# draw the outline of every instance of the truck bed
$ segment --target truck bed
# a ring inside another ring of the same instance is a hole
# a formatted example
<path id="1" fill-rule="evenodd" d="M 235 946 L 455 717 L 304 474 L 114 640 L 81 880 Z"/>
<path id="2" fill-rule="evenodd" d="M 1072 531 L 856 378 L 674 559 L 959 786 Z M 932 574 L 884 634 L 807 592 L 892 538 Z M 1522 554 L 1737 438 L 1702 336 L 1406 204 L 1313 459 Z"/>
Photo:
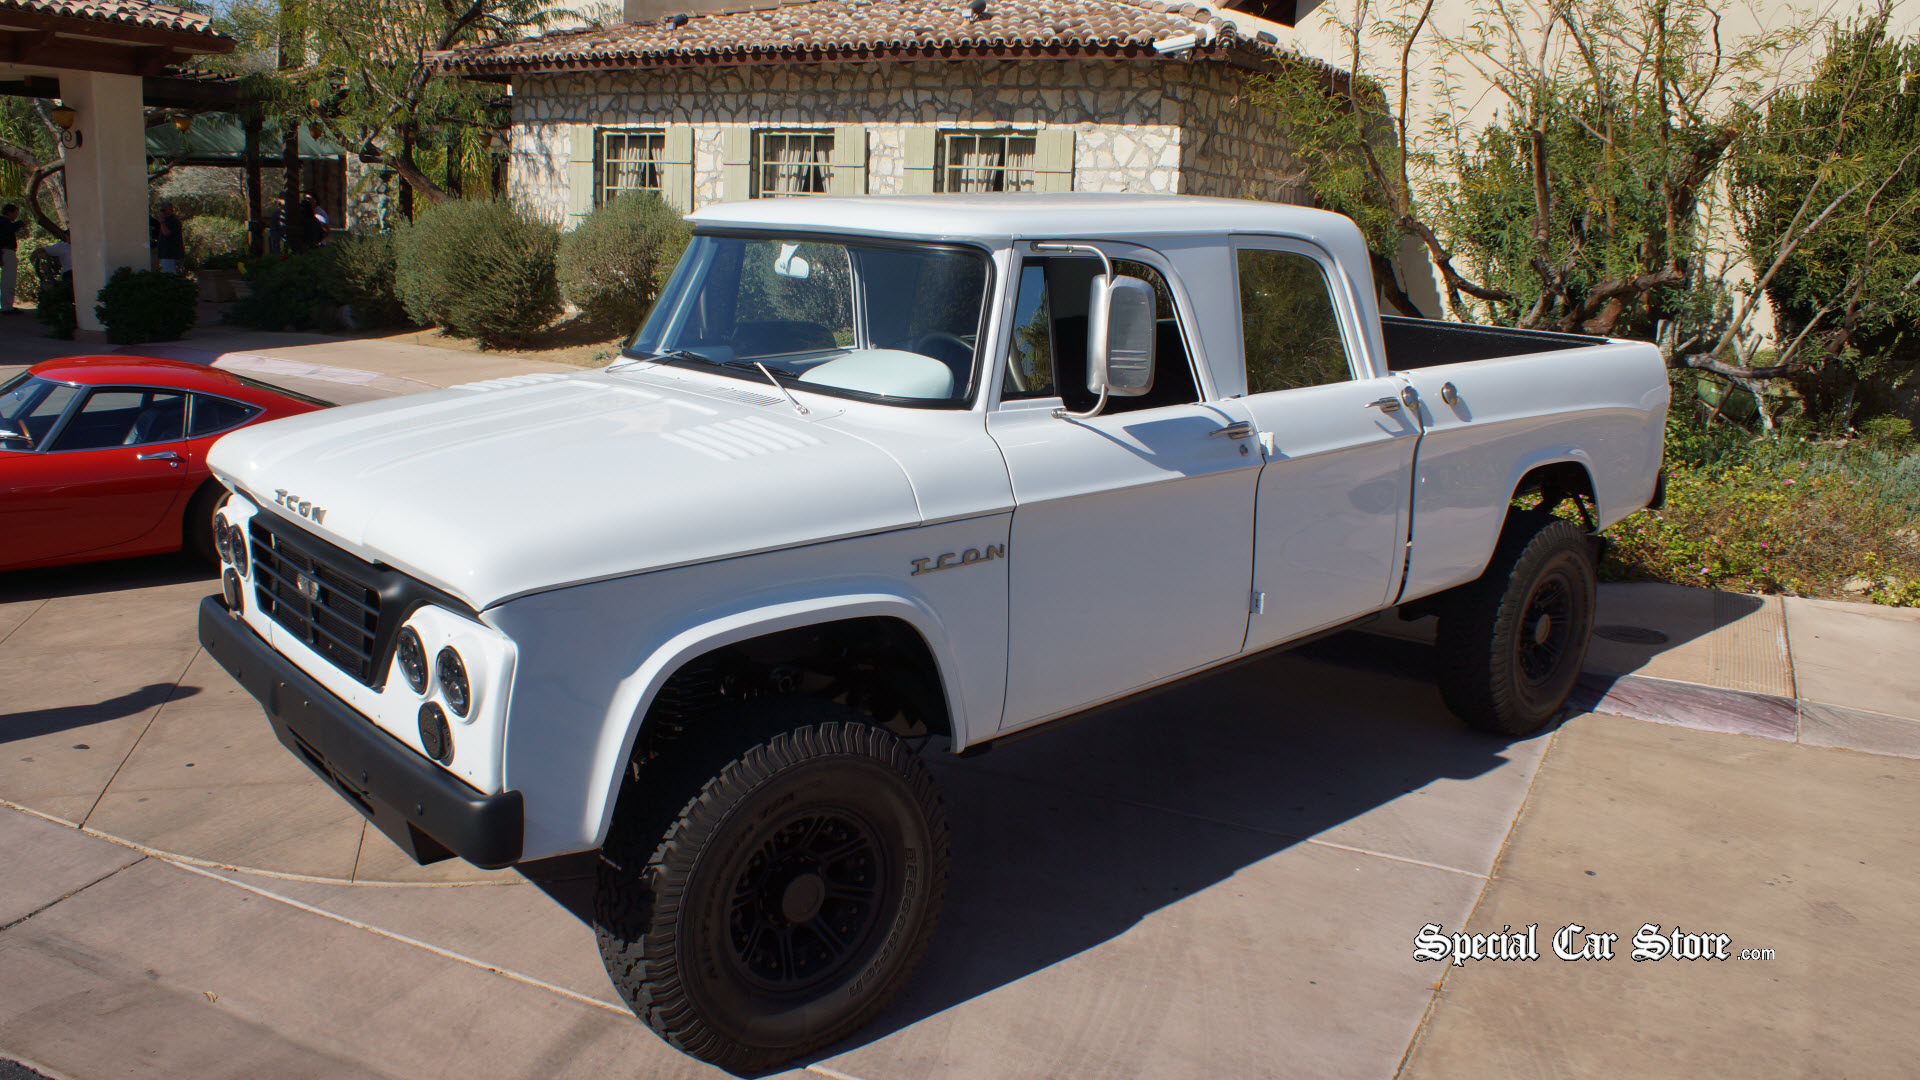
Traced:
<path id="1" fill-rule="evenodd" d="M 1382 316 L 1381 321 L 1386 357 L 1390 370 L 1403 371 L 1449 364 L 1601 345 L 1604 339 L 1591 336 L 1447 322 L 1440 320 Z"/>

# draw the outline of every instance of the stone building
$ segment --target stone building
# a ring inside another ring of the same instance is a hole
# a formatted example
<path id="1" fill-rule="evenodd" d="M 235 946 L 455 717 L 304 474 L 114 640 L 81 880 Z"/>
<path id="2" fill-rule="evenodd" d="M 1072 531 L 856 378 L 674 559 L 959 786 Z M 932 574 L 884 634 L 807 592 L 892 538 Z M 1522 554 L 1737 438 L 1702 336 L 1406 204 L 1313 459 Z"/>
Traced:
<path id="1" fill-rule="evenodd" d="M 1288 26 L 1233 10 L 1147 0 L 800 0 L 756 10 L 678 13 L 458 51 L 447 66 L 467 77 L 510 83 L 513 105 L 508 189 L 516 200 L 566 225 L 621 190 L 654 190 L 685 211 L 722 201 L 787 195 L 1007 191 L 1135 191 L 1307 201 L 1299 167 L 1272 122 L 1240 99 L 1247 78 L 1277 62 L 1322 65 L 1287 49 Z"/>

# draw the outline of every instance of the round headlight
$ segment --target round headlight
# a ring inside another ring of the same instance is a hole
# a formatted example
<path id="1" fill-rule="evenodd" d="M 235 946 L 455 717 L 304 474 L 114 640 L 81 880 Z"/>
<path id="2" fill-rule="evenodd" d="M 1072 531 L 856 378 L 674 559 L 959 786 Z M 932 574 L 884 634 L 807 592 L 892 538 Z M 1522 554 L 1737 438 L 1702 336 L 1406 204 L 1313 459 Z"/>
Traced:
<path id="1" fill-rule="evenodd" d="M 244 597 L 244 590 L 238 573 L 229 567 L 223 575 L 223 593 L 227 606 L 231 612 L 238 614 L 243 611 Z"/>
<path id="2" fill-rule="evenodd" d="M 426 702 L 420 708 L 418 714 L 418 730 L 423 750 L 432 758 L 444 765 L 450 764 L 453 756 L 452 732 L 444 712 L 436 702 Z"/>
<path id="3" fill-rule="evenodd" d="M 223 518 L 215 517 L 212 523 L 212 536 L 218 555 L 223 562 L 231 563 L 233 560 L 227 523 Z"/>
<path id="4" fill-rule="evenodd" d="M 243 529 L 237 525 L 229 525 L 227 529 L 227 544 L 230 560 L 240 575 L 244 577 L 248 572 L 248 539 Z"/>
<path id="5" fill-rule="evenodd" d="M 456 715 L 464 718 L 468 713 L 471 703 L 470 689 L 467 672 L 461 657 L 452 647 L 448 646 L 439 651 L 436 666 L 438 679 L 449 706 Z"/>
<path id="6" fill-rule="evenodd" d="M 403 627 L 398 636 L 396 650 L 396 663 L 409 686 L 417 693 L 426 693 L 428 678 L 428 666 L 421 641 L 416 631 L 411 627 Z"/>

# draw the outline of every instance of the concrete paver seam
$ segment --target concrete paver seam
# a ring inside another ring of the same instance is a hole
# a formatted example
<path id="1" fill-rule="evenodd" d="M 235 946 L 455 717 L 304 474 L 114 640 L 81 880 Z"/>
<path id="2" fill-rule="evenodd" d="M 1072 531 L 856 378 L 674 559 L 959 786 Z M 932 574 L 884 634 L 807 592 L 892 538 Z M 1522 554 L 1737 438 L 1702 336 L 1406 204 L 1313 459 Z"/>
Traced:
<path id="1" fill-rule="evenodd" d="M 82 818 L 79 826 L 84 830 L 86 822 L 98 808 L 100 802 L 143 741 L 166 706 L 174 699 L 187 672 L 203 650 L 196 648 L 179 674 L 174 681 L 173 688 L 151 715 L 121 761 L 101 789 L 88 811 Z"/>
<path id="2" fill-rule="evenodd" d="M 31 813 L 55 823 L 79 829 L 83 834 L 111 842 L 178 865 L 297 882 L 334 885 L 353 885 L 371 888 L 436 888 L 517 887 L 531 884 L 525 880 L 447 882 L 429 881 L 351 881 L 341 878 L 270 870 L 244 866 L 196 857 L 153 847 L 89 827 L 53 817 L 0 800 L 0 804 Z"/>
<path id="3" fill-rule="evenodd" d="M 0 645 L 2 645 L 38 614 L 51 600 L 43 599 L 30 613 L 4 635 L 0 635 Z"/>
<path id="4" fill-rule="evenodd" d="M 131 867 L 146 861 L 145 856 L 106 873 L 84 885 L 38 907 L 24 915 L 0 926 L 1 933 L 21 924 L 59 904 L 80 894 Z"/>
<path id="5" fill-rule="evenodd" d="M 1469 926 L 1492 886 L 1511 841 L 1515 827 L 1533 803 L 1537 781 L 1545 770 L 1547 761 L 1557 748 L 1561 727 L 1571 715 L 1563 711 L 1548 736 L 1548 744 L 1528 778 L 1526 790 L 1506 830 L 1489 872 L 1486 876 L 1462 927 Z M 1404 1049 L 1399 1063 L 1394 1072 L 1395 1077 L 1402 1076 L 1421 1037 L 1427 1029 L 1451 971 L 1449 966 L 1432 984 L 1427 1003 Z"/>
<path id="6" fill-rule="evenodd" d="M 4 798 L 0 798 L 0 806 L 34 817 L 47 822 L 69 828 L 80 829 L 79 823 L 55 816 L 33 808 L 13 802 Z"/>
<path id="7" fill-rule="evenodd" d="M 450 960 L 484 970 L 532 987 L 545 990 L 568 999 L 625 1017 L 633 1015 L 627 1008 L 594 998 L 519 972 L 493 964 L 405 935 L 308 904 L 257 886 L 235 880 L 189 864 L 173 863 L 181 869 L 279 902 L 300 910 L 403 944 L 409 945 Z"/>

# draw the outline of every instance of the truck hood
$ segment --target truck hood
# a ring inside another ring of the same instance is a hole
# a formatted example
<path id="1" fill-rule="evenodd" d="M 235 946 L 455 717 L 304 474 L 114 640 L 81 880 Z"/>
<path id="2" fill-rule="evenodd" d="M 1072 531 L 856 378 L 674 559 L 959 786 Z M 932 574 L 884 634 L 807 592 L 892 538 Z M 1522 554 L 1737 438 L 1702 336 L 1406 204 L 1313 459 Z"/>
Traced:
<path id="1" fill-rule="evenodd" d="M 479 610 L 526 593 L 578 582 L 918 524 L 913 488 L 892 456 L 856 436 L 801 419 L 773 396 L 720 390 L 744 402 L 661 382 L 593 373 L 517 377 L 317 412 L 244 429 L 219 439 L 209 454 L 209 466 L 223 481 L 336 544 L 446 590 Z"/>

